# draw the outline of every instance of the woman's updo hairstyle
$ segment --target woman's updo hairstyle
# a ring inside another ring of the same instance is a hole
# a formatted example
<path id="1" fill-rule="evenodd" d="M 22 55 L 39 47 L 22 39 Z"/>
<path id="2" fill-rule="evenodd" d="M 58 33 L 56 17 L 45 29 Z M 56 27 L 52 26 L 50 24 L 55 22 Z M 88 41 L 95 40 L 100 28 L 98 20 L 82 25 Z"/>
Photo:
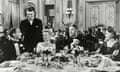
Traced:
<path id="1" fill-rule="evenodd" d="M 109 26 L 108 25 L 107 31 L 113 35 L 113 38 L 116 38 L 116 33 L 113 27 Z"/>
<path id="2" fill-rule="evenodd" d="M 35 4 L 32 2 L 27 2 L 24 9 L 24 14 L 26 18 L 27 14 L 26 12 L 29 11 L 31 12 L 32 10 L 35 14 L 35 18 L 36 16 Z"/>

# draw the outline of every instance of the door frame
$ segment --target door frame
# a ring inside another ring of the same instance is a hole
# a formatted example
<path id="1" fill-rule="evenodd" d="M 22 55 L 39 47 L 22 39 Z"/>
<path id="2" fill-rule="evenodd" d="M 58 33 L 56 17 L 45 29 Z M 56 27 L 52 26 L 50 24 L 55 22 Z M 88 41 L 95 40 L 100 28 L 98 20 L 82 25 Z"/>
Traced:
<path id="1" fill-rule="evenodd" d="M 85 0 L 85 29 L 88 29 L 88 28 L 90 25 L 88 25 L 87 20 L 89 19 L 87 17 L 89 17 L 88 14 L 87 10 L 89 7 L 88 7 L 89 6 L 89 3 L 94 3 L 94 2 L 112 2 L 113 1 L 113 2 L 116 2 L 116 6 L 117 6 L 117 4 L 119 2 L 119 0 Z M 115 28 L 119 26 L 116 26 L 116 25 L 118 25 L 118 24 L 116 24 L 116 23 L 119 23 L 117 22 L 118 21 L 117 18 L 118 18 L 117 15 L 115 15 Z M 116 10 L 115 10 L 116 11 Z M 116 13 L 116 12 L 115 12 Z"/>
<path id="2" fill-rule="evenodd" d="M 118 0 L 86 0 L 86 2 L 105 2 L 116 1 L 120 1 Z"/>

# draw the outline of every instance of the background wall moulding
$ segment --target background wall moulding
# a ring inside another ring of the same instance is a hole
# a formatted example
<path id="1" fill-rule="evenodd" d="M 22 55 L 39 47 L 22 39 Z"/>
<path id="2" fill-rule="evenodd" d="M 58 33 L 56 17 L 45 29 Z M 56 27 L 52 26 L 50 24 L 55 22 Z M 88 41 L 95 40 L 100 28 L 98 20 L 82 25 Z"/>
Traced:
<path id="1" fill-rule="evenodd" d="M 87 2 L 104 2 L 115 1 L 117 2 L 120 1 L 120 0 L 84 0 Z"/>

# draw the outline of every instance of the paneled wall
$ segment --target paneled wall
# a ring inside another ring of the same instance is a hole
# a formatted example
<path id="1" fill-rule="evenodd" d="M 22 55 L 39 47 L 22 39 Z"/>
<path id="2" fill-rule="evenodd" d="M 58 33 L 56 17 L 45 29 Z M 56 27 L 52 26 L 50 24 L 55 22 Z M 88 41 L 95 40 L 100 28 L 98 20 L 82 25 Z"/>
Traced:
<path id="1" fill-rule="evenodd" d="M 9 9 L 8 11 L 9 7 L 8 4 L 8 0 L 2 0 L 2 4 L 3 2 L 2 6 L 4 6 L 2 8 L 3 20 L 3 26 L 6 28 L 10 27 L 9 26 L 10 21 L 8 20 L 10 20 L 9 15 Z"/>
<path id="2" fill-rule="evenodd" d="M 119 28 L 120 24 L 119 20 L 120 18 L 120 1 L 118 0 L 73 0 L 73 1 L 76 5 L 76 6 L 75 10 L 76 8 L 75 14 L 76 12 L 75 24 L 77 24 L 80 30 L 82 30 L 86 29 L 90 26 L 99 25 L 97 24 L 102 24 L 108 26 L 113 26 L 116 30 L 117 31 L 119 32 L 120 30 L 120 26 Z M 56 24 L 57 26 L 55 27 L 60 27 L 58 28 L 64 27 L 63 23 L 60 22 L 64 20 L 62 20 L 64 17 L 64 13 L 66 6 L 65 8 L 66 2 L 65 4 L 66 0 L 64 0 L 64 2 L 63 3 L 59 2 L 58 3 L 56 9 L 57 7 L 56 12 L 57 13 L 56 16 L 57 17 Z M 59 6 L 59 5 L 63 5 L 63 7 L 61 6 Z M 59 12 L 63 12 L 63 14 L 62 14 Z M 74 21 L 72 18 L 71 21 Z M 61 11 L 59 10 L 63 10 L 64 11 Z M 61 7 L 63 8 L 61 9 L 60 7 Z"/>
<path id="3" fill-rule="evenodd" d="M 118 0 L 72 0 L 74 16 L 72 16 L 72 18 L 70 20 L 72 23 L 78 25 L 79 29 L 82 30 L 86 29 L 90 26 L 94 25 L 99 24 L 111 25 L 115 27 L 116 30 L 120 32 L 120 1 Z M 12 21 L 14 27 L 19 27 L 19 25 L 20 21 L 24 19 L 24 6 L 27 1 L 31 1 L 35 4 L 37 13 L 37 17 L 41 19 L 43 23 L 44 27 L 46 25 L 45 14 L 45 4 L 55 4 L 55 18 L 54 25 L 55 29 L 63 29 L 64 27 L 64 23 L 68 21 L 66 17 L 65 16 L 66 9 L 68 0 L 47 0 L 47 2 L 44 1 L 46 0 L 0 0 L 0 3 L 2 3 L 0 7 L 0 11 L 1 9 L 3 13 L 3 24 L 5 28 L 9 28 L 10 24 L 10 18 L 12 18 Z M 12 17 L 11 16 L 12 14 Z"/>
<path id="4" fill-rule="evenodd" d="M 2 21 L 3 19 L 3 24 L 4 28 L 8 29 L 10 27 L 18 27 L 19 25 L 19 14 L 20 16 L 19 11 L 19 1 L 17 0 L 2 0 L 2 11 L 3 17 Z"/>
<path id="5" fill-rule="evenodd" d="M 2 9 L 2 0 L 0 0 L 0 12 Z"/>
<path id="6" fill-rule="evenodd" d="M 0 0 L 0 27 L 2 24 L 2 6 L 3 8 L 2 3 L 4 1 Z"/>
<path id="7" fill-rule="evenodd" d="M 85 0 L 78 0 L 78 10 L 77 8 L 78 14 L 77 13 L 78 18 L 77 16 L 78 24 L 78 26 L 80 30 L 82 29 L 83 31 L 86 27 L 86 23 L 85 25 L 86 22 L 85 17 L 86 15 L 85 8 L 86 10 L 85 6 L 86 8 L 85 4 Z"/>
<path id="8" fill-rule="evenodd" d="M 87 6 L 86 13 L 87 14 L 86 18 L 87 22 L 86 20 L 87 26 L 92 26 L 102 24 L 108 26 L 114 26 L 116 22 L 115 19 L 116 21 L 116 3 L 112 1 L 113 2 L 95 2 L 93 3 L 89 2 L 85 5 Z"/>
<path id="9" fill-rule="evenodd" d="M 19 10 L 19 3 L 16 1 L 17 2 L 9 1 L 9 5 L 10 9 L 9 7 L 10 17 L 10 23 L 9 27 L 10 25 L 16 28 L 19 27 L 19 13 L 20 15 Z"/>
<path id="10" fill-rule="evenodd" d="M 66 16 L 66 11 L 68 4 L 68 0 L 56 0 L 56 19 L 55 28 L 58 29 L 62 29 L 66 26 L 65 25 L 69 23 L 78 25 L 79 21 L 77 17 L 78 17 L 78 13 L 77 15 L 78 11 L 78 5 L 77 7 L 78 3 L 77 4 L 78 0 L 72 0 L 72 7 L 73 13 L 71 17 L 69 19 L 67 15 Z"/>
<path id="11" fill-rule="evenodd" d="M 102 24 L 106 26 L 111 26 L 115 28 L 115 30 L 119 32 L 120 31 L 119 27 L 120 29 L 119 25 L 120 26 L 119 18 L 120 16 L 120 7 L 119 9 L 120 5 L 119 0 L 108 0 L 110 1 L 106 0 L 102 1 L 104 0 L 95 0 L 89 1 L 91 0 L 86 0 L 85 5 L 86 3 L 86 21 L 85 25 L 86 23 L 86 28 L 89 28 L 87 27 L 92 26 Z"/>
<path id="12" fill-rule="evenodd" d="M 55 15 L 56 13 L 55 21 L 55 25 L 54 25 L 56 29 L 63 28 L 62 19 L 63 16 L 62 13 L 63 2 L 62 4 L 63 0 L 56 0 L 56 3 L 55 12 L 56 10 Z"/>
<path id="13" fill-rule="evenodd" d="M 115 27 L 120 34 L 120 1 L 115 2 L 117 3 L 116 8 L 116 26 Z"/>

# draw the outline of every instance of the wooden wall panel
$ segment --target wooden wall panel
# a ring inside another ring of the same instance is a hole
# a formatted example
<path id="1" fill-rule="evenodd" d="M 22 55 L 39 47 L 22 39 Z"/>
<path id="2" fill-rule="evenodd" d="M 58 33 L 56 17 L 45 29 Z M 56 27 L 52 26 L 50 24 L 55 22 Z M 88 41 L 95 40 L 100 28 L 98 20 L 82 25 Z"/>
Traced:
<path id="1" fill-rule="evenodd" d="M 77 13 L 78 17 L 77 16 L 78 20 L 78 25 L 79 29 L 85 29 L 86 25 L 85 24 L 85 15 L 86 17 L 85 12 L 85 8 L 86 10 L 85 5 L 85 0 L 78 0 L 79 4 L 78 2 L 78 15 Z"/>
<path id="2" fill-rule="evenodd" d="M 118 30 L 116 31 L 120 33 L 120 1 L 119 1 L 117 2 L 116 3 L 116 24 L 115 28 Z"/>
<path id="3" fill-rule="evenodd" d="M 19 18 L 19 5 L 18 4 L 13 2 L 9 2 L 10 7 L 9 12 L 10 10 L 10 16 L 11 20 L 10 18 L 10 23 L 12 23 L 12 26 L 16 28 L 19 27 L 19 21 L 20 23 Z M 11 22 L 11 21 L 12 21 L 13 22 Z"/>
<path id="4" fill-rule="evenodd" d="M 56 20 L 54 27 L 55 25 L 55 29 L 62 29 L 63 28 L 62 19 L 62 5 L 63 7 L 62 2 L 65 0 L 56 0 L 56 4 L 55 7 L 56 5 L 55 10 L 55 22 Z"/>
<path id="5" fill-rule="evenodd" d="M 109 2 L 111 3 L 107 3 L 105 7 L 105 24 L 108 26 L 113 26 L 114 27 L 116 23 L 115 19 L 116 21 L 116 6 L 115 2 Z"/>
<path id="6" fill-rule="evenodd" d="M 103 25 L 115 27 L 116 25 L 116 2 L 114 1 L 111 1 L 107 2 L 93 2 L 95 3 L 91 2 L 86 2 L 86 27 L 92 26 L 100 24 L 104 24 Z"/>
<path id="7" fill-rule="evenodd" d="M 4 28 L 8 28 L 9 26 L 9 22 L 10 18 L 9 15 L 10 14 L 9 10 L 9 6 L 7 5 L 9 5 L 8 0 L 3 0 L 3 9 L 2 7 L 3 15 L 3 24 Z"/>
<path id="8" fill-rule="evenodd" d="M 106 2 L 115 1 L 115 5 L 117 2 L 116 8 L 114 8 L 116 12 L 114 13 L 116 13 L 115 17 L 111 17 L 113 18 L 115 18 L 115 22 L 114 20 L 116 30 L 120 32 L 120 19 L 119 21 L 120 17 L 120 1 L 118 0 L 71 0 L 73 1 L 75 16 L 75 24 L 77 24 L 80 30 L 81 29 L 85 29 L 91 25 L 89 24 L 91 20 L 86 17 L 91 17 L 89 16 L 91 15 L 87 14 L 87 9 L 88 11 L 89 12 L 90 12 L 86 6 L 89 4 L 87 3 L 92 1 L 98 2 L 104 2 L 104 1 Z M 18 8 L 17 5 L 13 4 L 13 5 L 12 9 L 18 10 L 14 12 L 12 11 L 12 12 L 16 14 L 14 15 L 13 16 L 14 20 L 15 18 L 19 18 L 19 20 L 21 20 L 25 18 L 24 15 L 23 10 L 24 12 L 24 6 L 25 2 L 29 1 L 33 1 L 35 3 L 37 10 L 37 17 L 39 17 L 43 22 L 45 25 L 44 12 L 44 8 L 45 0 L 19 0 L 19 4 Z M 55 29 L 60 29 L 58 28 L 63 29 L 64 27 L 63 22 L 64 14 L 66 10 L 65 5 L 68 5 L 65 2 L 65 0 L 54 0 L 56 1 L 55 6 L 55 16 L 56 14 L 55 21 Z M 5 27 L 7 28 L 9 26 L 10 20 L 10 13 L 9 8 L 10 10 L 9 4 L 9 0 L 1 0 L 0 1 L 1 4 L 1 1 L 3 1 L 2 3 L 3 8 L 2 8 L 4 16 L 4 22 L 3 20 L 4 26 Z M 100 10 L 101 14 L 99 15 L 104 17 L 99 19 L 101 20 L 97 22 L 99 22 L 99 24 L 101 24 L 112 25 L 114 24 L 111 21 L 109 24 L 109 15 L 110 16 L 107 12 L 111 12 L 108 10 L 112 10 L 108 8 L 106 11 L 105 11 L 105 7 L 107 7 L 107 5 L 102 6 L 101 4 L 100 7 L 101 8 Z M 20 11 L 20 15 L 19 13 L 20 16 L 17 16 L 17 11 Z M 107 13 L 105 15 L 104 11 L 105 12 Z M 98 14 L 96 11 L 96 15 Z M 15 25 L 16 27 L 19 25 Z M 97 11 L 96 7 L 95 10 Z M 89 22 L 86 21 L 90 20 L 89 21 Z M 10 0 L 11 2 L 12 0 Z M 16 1 L 14 0 L 12 1 Z M 107 16 L 108 18 L 106 18 Z M 110 23 L 112 23 L 112 24 L 110 24 Z M 112 16 L 114 15 L 111 15 Z M 73 19 L 72 20 L 73 22 Z"/>
<path id="9" fill-rule="evenodd" d="M 2 0 L 0 0 L 0 12 L 2 9 Z"/>
<path id="10" fill-rule="evenodd" d="M 46 0 L 45 4 L 51 4 L 51 5 L 55 4 L 55 0 Z"/>
<path id="11" fill-rule="evenodd" d="M 99 6 L 92 6 L 90 9 L 90 25 L 93 26 L 98 25 L 100 20 L 100 10 Z"/>
<path id="12" fill-rule="evenodd" d="M 77 7 L 76 3 L 77 5 L 77 0 L 72 0 L 73 11 L 72 22 L 73 24 L 77 24 L 76 20 L 78 19 L 76 19 L 77 13 L 76 15 L 77 11 Z"/>
<path id="13" fill-rule="evenodd" d="M 44 16 L 44 5 L 45 1 L 44 3 L 45 0 L 38 0 L 39 5 L 38 6 L 38 11 L 39 17 L 43 22 L 44 18 L 43 20 Z"/>

